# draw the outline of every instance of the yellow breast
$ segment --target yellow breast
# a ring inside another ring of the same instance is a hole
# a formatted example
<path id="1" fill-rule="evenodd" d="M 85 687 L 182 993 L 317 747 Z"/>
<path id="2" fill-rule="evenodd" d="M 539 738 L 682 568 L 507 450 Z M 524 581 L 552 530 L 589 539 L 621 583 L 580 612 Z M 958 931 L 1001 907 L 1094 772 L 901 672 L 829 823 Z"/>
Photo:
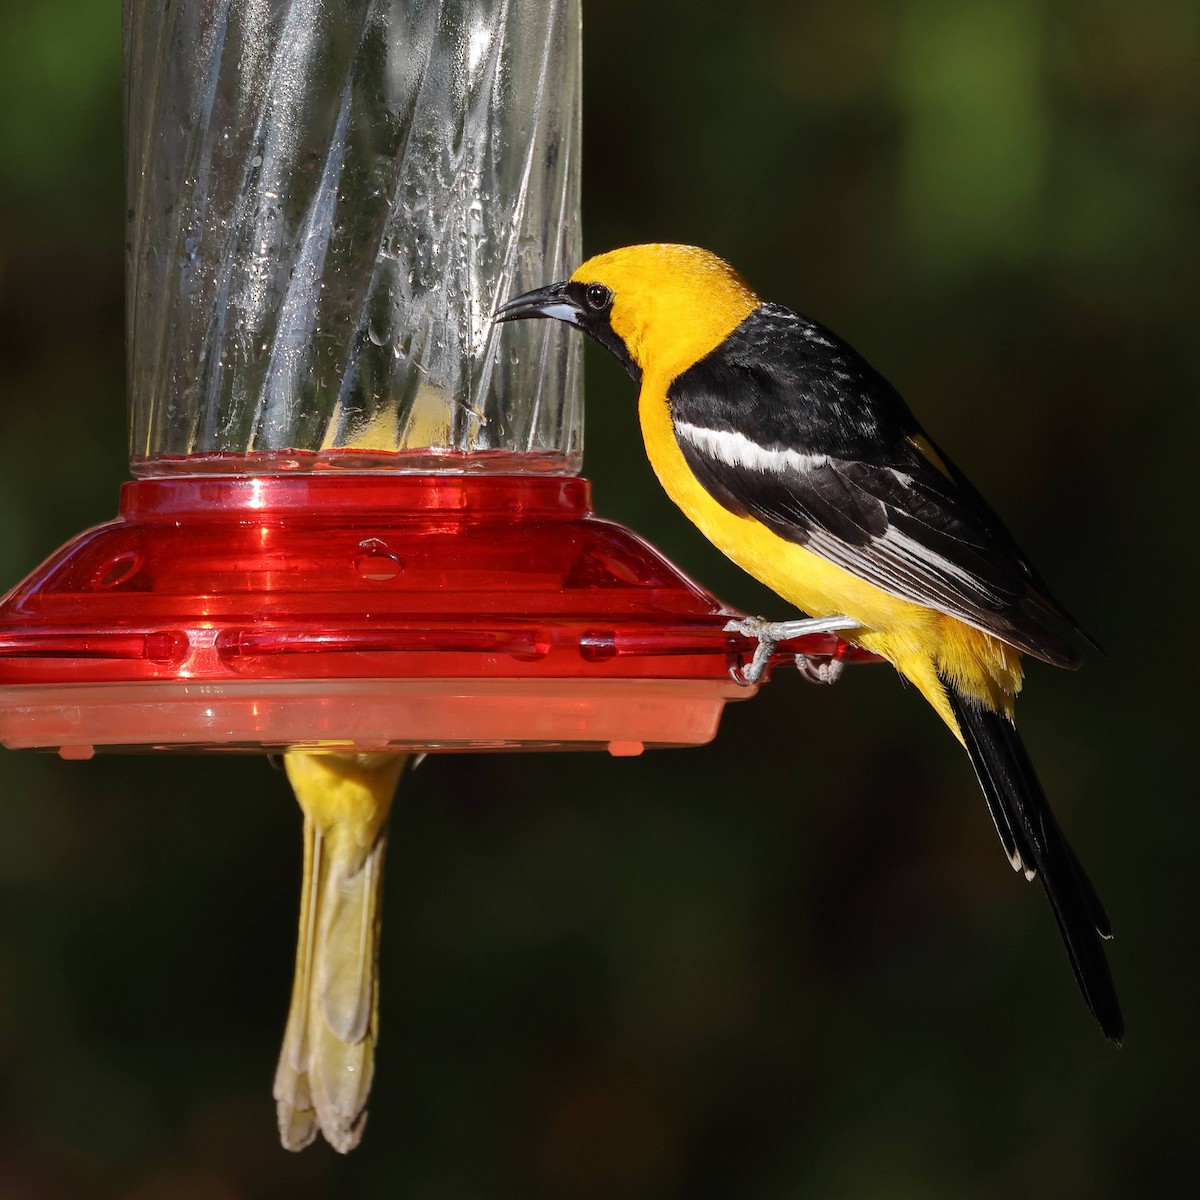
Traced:
<path id="1" fill-rule="evenodd" d="M 924 692 L 952 728 L 956 728 L 936 676 L 939 669 L 970 693 L 1006 709 L 1021 683 L 1020 655 L 994 637 L 935 610 L 895 597 L 772 531 L 758 521 L 737 516 L 715 500 L 697 480 L 684 459 L 673 430 L 666 400 L 667 379 L 646 377 L 639 401 L 639 416 L 648 457 L 664 490 L 694 524 L 730 559 L 796 607 L 814 617 L 846 615 L 864 628 L 850 640 L 891 661 Z"/>

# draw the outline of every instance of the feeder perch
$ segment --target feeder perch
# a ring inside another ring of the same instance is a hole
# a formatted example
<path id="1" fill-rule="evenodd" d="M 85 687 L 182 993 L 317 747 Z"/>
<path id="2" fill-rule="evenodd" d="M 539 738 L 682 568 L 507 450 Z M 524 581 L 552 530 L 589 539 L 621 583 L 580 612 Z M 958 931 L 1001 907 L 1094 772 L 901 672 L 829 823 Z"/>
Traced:
<path id="1" fill-rule="evenodd" d="M 730 677 L 753 654 L 754 641 L 724 630 L 733 613 L 631 532 L 595 516 L 580 466 L 582 408 L 578 343 L 554 321 L 493 325 L 490 314 L 509 296 L 568 274 L 579 260 L 580 2 L 272 3 L 126 0 L 127 284 L 131 467 L 116 519 L 78 535 L 0 602 L 0 742 L 84 759 L 99 750 L 437 750 L 606 748 L 616 755 L 709 741 L 725 703 L 754 693 Z M 863 657 L 830 634 L 781 644 L 776 662 L 796 655 Z"/>

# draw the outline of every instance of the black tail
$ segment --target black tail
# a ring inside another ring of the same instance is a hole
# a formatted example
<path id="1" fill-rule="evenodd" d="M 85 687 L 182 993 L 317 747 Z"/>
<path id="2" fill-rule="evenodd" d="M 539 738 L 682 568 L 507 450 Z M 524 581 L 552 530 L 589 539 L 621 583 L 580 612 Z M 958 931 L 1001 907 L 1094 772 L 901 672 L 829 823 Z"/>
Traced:
<path id="1" fill-rule="evenodd" d="M 952 684 L 946 683 L 947 695 L 1006 853 L 1014 866 L 1040 879 L 1053 910 L 1079 986 L 1090 1009 L 1108 1038 L 1120 1045 L 1125 1027 L 1101 940 L 1112 937 L 1109 920 L 1091 884 L 1057 824 L 1029 758 L 1010 719 L 958 694 Z"/>

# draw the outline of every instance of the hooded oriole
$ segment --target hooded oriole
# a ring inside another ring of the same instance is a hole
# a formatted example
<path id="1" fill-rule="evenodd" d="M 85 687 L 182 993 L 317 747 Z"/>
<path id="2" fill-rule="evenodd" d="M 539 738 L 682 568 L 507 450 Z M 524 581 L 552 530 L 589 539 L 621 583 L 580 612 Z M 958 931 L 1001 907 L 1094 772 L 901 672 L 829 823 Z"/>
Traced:
<path id="1" fill-rule="evenodd" d="M 732 560 L 801 610 L 844 631 L 842 636 L 886 659 L 915 685 L 965 747 L 1012 867 L 1043 883 L 1085 1000 L 1108 1037 L 1119 1044 L 1124 1027 L 1101 940 L 1112 936 L 1107 915 L 1055 820 L 1013 723 L 1013 701 L 1022 683 L 1021 652 L 1060 666 L 1075 667 L 1080 657 L 1047 623 L 1056 620 L 1091 641 L 1051 595 L 994 512 L 920 426 L 894 388 L 845 342 L 815 321 L 758 298 L 731 266 L 709 252 L 689 246 L 657 244 L 624 248 L 590 259 L 568 279 L 520 296 L 500 307 L 496 320 L 552 317 L 577 326 L 607 347 L 640 386 L 639 417 L 649 461 L 672 501 Z"/>
<path id="2" fill-rule="evenodd" d="M 334 1148 L 345 1153 L 361 1140 L 373 1070 L 378 1023 L 377 967 L 382 874 L 388 816 L 407 754 L 328 754 L 289 750 L 283 763 L 304 815 L 304 871 L 295 976 L 285 1036 L 274 1085 L 281 1141 L 288 1150 L 304 1149 L 321 1132 Z"/>

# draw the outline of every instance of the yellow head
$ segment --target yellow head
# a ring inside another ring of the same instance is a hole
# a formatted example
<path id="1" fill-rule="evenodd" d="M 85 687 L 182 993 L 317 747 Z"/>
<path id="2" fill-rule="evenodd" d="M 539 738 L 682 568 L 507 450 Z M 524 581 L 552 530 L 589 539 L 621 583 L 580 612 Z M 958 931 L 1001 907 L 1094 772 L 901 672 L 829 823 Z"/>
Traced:
<path id="1" fill-rule="evenodd" d="M 670 380 L 720 344 L 759 304 L 758 298 L 730 265 L 712 253 L 695 247 L 669 244 L 645 244 L 618 249 L 586 260 L 568 280 L 517 297 L 502 307 L 496 317 L 502 321 L 536 316 L 557 318 L 579 326 L 603 344 L 635 375 Z"/>

